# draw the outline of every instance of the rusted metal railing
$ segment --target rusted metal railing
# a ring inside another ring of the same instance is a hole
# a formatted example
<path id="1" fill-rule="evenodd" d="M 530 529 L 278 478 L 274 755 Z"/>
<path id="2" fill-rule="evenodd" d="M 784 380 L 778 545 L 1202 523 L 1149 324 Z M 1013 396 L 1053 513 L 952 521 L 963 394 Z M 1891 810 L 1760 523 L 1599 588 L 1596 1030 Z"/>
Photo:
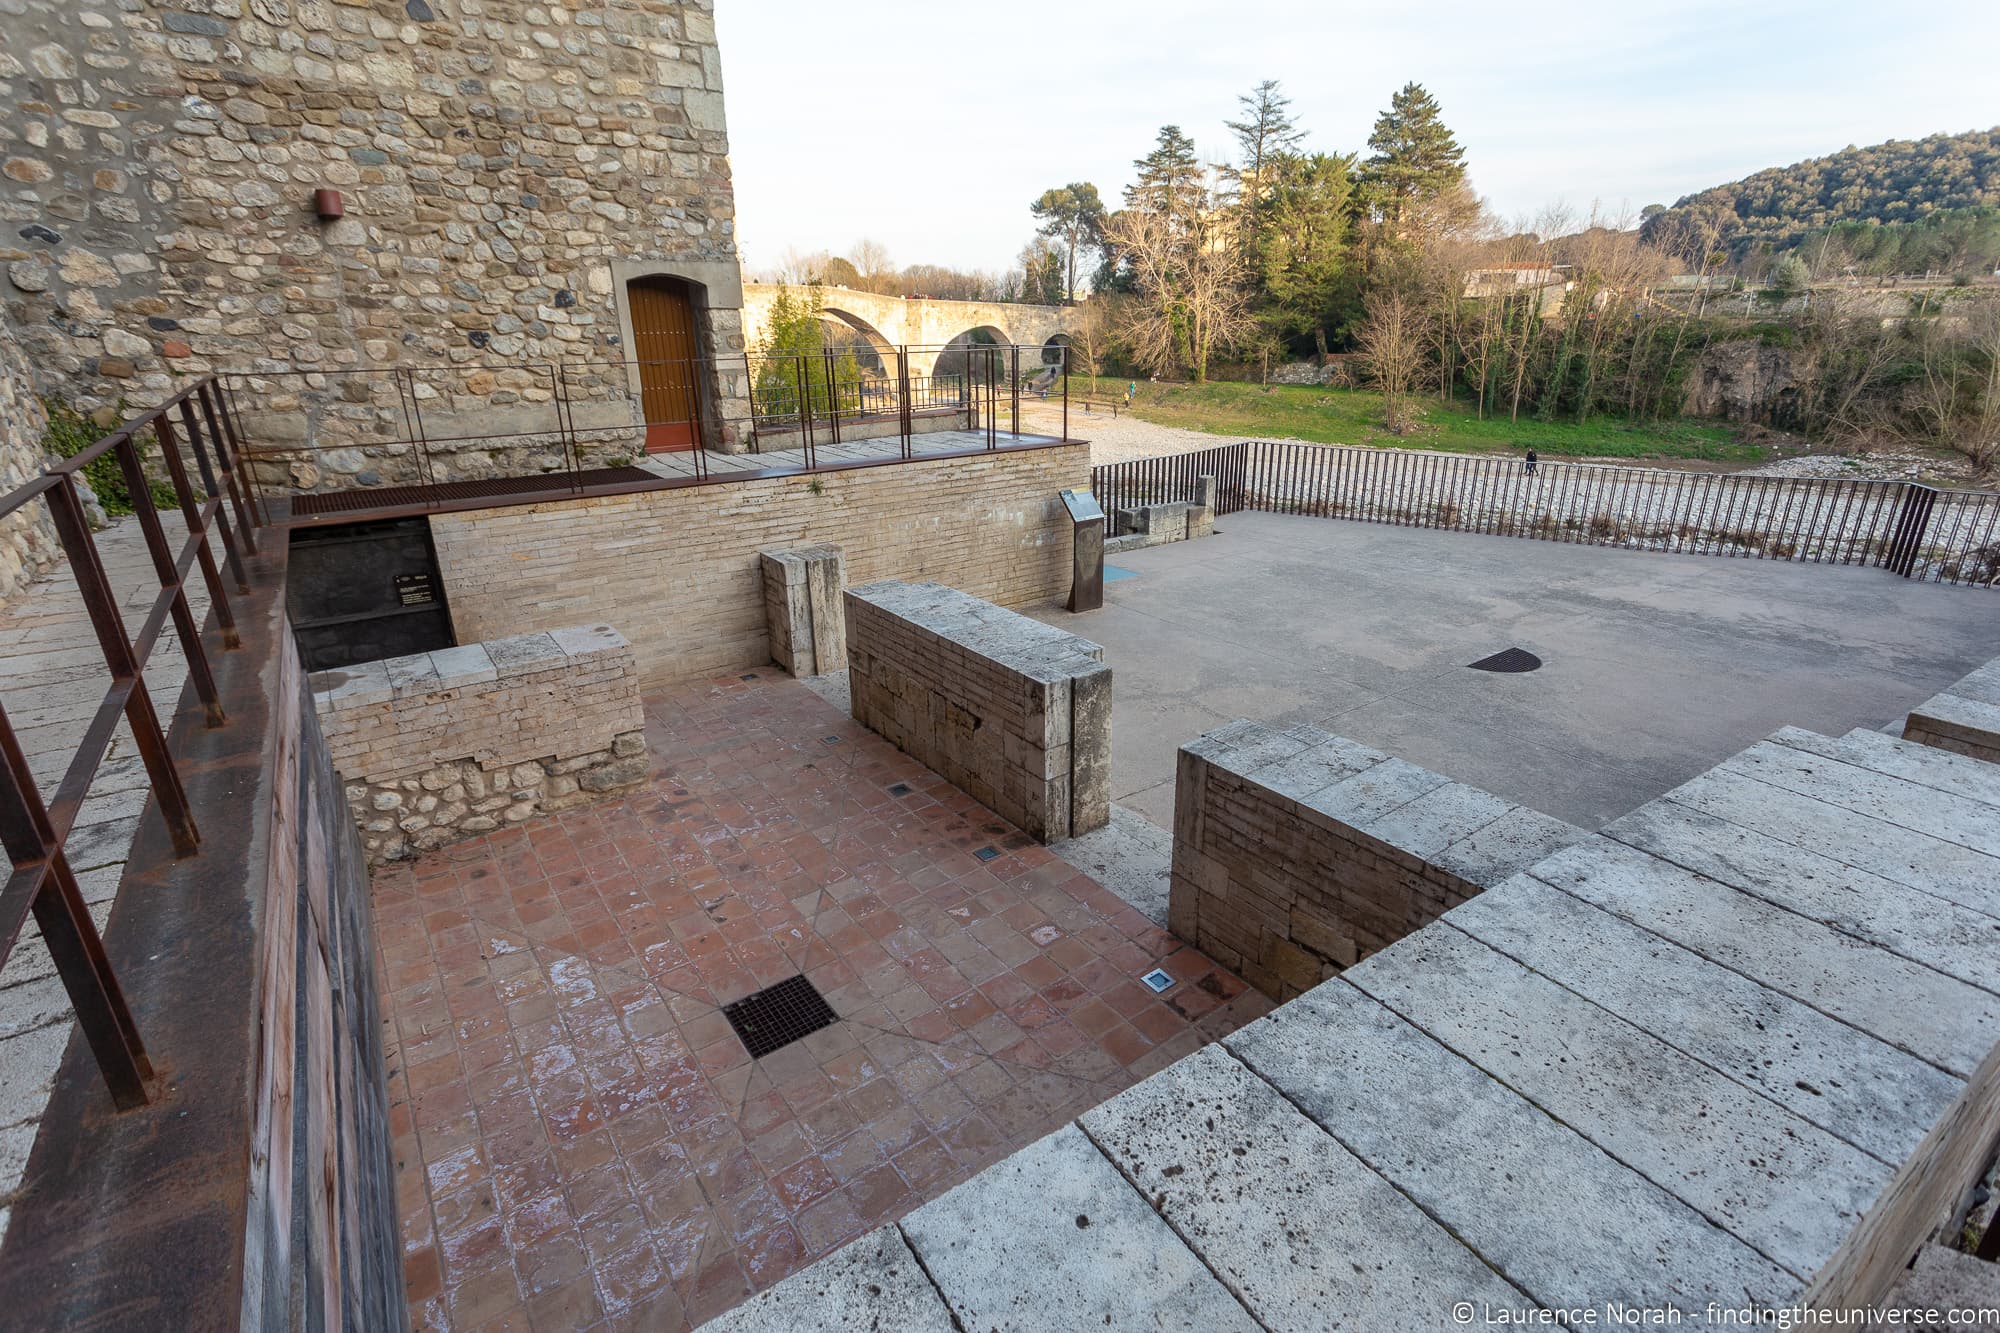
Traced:
<path id="1" fill-rule="evenodd" d="M 1092 472 L 1092 491 L 1106 512 L 1163 503 L 1196 501 L 1201 477 L 1213 477 L 1217 484 L 1216 511 L 1219 516 L 1239 512 L 1244 508 L 1248 475 L 1249 443 L 1238 443 L 1176 455 L 1168 455 L 1097 466 Z"/>
<path id="2" fill-rule="evenodd" d="M 114 1102 L 122 1110 L 147 1103 L 152 1066 L 63 848 L 121 721 L 128 725 L 177 856 L 195 855 L 201 838 L 144 674 L 153 653 L 171 622 L 209 728 L 226 722 L 202 632 L 186 596 L 187 579 L 198 569 L 223 648 L 239 646 L 229 590 L 250 591 L 242 558 L 256 553 L 256 523 L 240 462 L 244 444 L 233 405 L 222 383 L 208 376 L 0 499 L 0 519 L 40 502 L 47 505 L 110 680 L 50 798 L 44 800 L 13 726 L 0 704 L 0 839 L 12 868 L 0 892 L 0 966 L 10 955 L 32 913 Z M 135 633 L 130 631 L 88 522 L 79 476 L 92 462 L 115 459 L 160 586 Z M 175 552 L 154 501 L 141 444 L 148 432 L 155 438 L 188 537 Z M 220 565 L 210 544 L 211 532 L 221 543 Z"/>

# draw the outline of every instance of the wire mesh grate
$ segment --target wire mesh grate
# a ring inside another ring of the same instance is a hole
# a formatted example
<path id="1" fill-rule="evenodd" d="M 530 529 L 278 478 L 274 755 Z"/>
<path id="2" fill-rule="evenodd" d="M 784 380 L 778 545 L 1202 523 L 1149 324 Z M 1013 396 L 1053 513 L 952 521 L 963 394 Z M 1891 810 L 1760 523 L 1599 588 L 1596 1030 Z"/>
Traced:
<path id="1" fill-rule="evenodd" d="M 839 1017 L 807 978 L 799 974 L 724 1007 L 723 1012 L 753 1058 L 760 1058 L 837 1022 Z"/>

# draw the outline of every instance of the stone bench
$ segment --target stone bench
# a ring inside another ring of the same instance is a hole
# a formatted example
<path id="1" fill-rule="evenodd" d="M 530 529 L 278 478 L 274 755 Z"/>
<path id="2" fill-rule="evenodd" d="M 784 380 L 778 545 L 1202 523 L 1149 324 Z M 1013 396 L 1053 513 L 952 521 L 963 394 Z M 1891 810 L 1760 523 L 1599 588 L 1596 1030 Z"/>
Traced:
<path id="1" fill-rule="evenodd" d="M 1993 660 L 1910 712 L 1902 732 L 1903 738 L 1989 762 L 2000 762 L 2000 659 Z"/>
<path id="2" fill-rule="evenodd" d="M 853 716 L 1036 839 L 1051 843 L 1109 823 L 1111 676 L 1100 646 L 940 584 L 889 582 L 849 590 L 845 596 Z"/>
<path id="3" fill-rule="evenodd" d="M 610 626 L 594 625 L 516 636 L 321 672 L 311 677 L 314 704 L 334 767 L 342 778 L 371 865 L 397 859 L 624 791 L 645 779 L 647 768 L 637 666 L 630 644 Z"/>
<path id="4" fill-rule="evenodd" d="M 1190 743 L 1178 755 L 1169 929 L 1277 1000 L 1289 999 L 1406 936 L 1527 865 L 1587 836 L 1586 831 L 1311 726 L 1282 729 L 1239 719 Z"/>

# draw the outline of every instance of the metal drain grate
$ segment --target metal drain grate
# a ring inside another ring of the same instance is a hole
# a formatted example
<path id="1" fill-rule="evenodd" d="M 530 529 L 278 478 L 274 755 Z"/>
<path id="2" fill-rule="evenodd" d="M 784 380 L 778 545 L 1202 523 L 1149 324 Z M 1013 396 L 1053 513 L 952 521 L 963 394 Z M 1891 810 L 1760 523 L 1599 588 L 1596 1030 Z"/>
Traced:
<path id="1" fill-rule="evenodd" d="M 823 997 L 805 976 L 795 976 L 724 1007 L 723 1012 L 753 1058 L 760 1058 L 835 1023 L 839 1019 Z"/>
<path id="2" fill-rule="evenodd" d="M 910 795 L 913 789 L 906 783 L 899 783 L 890 786 L 887 790 L 893 796 L 900 797 Z"/>
<path id="3" fill-rule="evenodd" d="M 1470 664 L 1469 668 L 1489 672 L 1514 674 L 1532 672 L 1544 665 L 1538 656 L 1519 648 L 1510 648 Z"/>
<path id="4" fill-rule="evenodd" d="M 973 853 L 976 859 L 982 862 L 987 862 L 997 858 L 1000 854 L 997 849 L 989 845 L 976 849 Z"/>

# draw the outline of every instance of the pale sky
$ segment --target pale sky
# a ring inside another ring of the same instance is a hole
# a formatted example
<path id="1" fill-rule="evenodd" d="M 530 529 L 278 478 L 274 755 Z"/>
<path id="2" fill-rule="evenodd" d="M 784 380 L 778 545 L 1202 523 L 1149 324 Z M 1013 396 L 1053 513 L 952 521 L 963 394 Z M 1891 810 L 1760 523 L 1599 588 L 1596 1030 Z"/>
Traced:
<path id="1" fill-rule="evenodd" d="M 1209 158 L 1227 155 L 1236 96 L 1266 77 L 1280 80 L 1314 149 L 1362 152 L 1375 116 L 1408 79 L 1428 86 L 1466 151 L 1474 188 L 1505 218 L 1528 217 L 1554 203 L 1628 211 L 1845 146 L 2000 125 L 2000 4 L 1993 0 L 1925 0 L 1921 3 L 1563 0 L 1513 5 L 1459 1 L 1362 5 L 1340 0 L 1065 0 L 1029 4 L 852 0 L 716 0 L 743 258 L 750 269 L 776 262 L 788 248 L 846 253 L 864 235 L 884 243 L 894 262 L 1007 268 L 1034 230 L 1027 205 L 1048 186 L 1091 180 L 1113 208 L 1161 124 L 1179 123 Z"/>

